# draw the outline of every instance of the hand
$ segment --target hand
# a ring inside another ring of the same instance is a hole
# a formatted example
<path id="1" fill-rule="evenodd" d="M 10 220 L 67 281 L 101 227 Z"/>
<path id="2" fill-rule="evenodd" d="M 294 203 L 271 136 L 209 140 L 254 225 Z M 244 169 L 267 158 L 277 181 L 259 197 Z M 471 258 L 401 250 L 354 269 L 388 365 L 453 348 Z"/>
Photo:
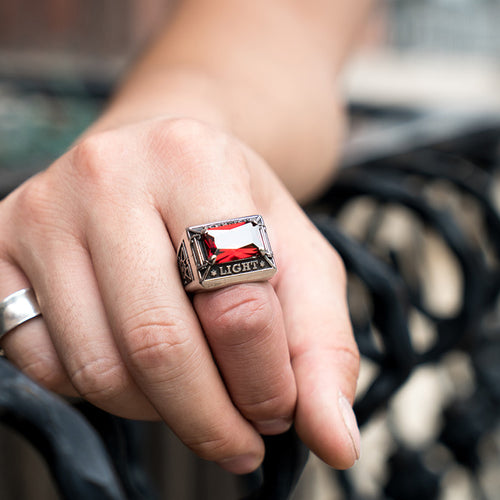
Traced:
<path id="1" fill-rule="evenodd" d="M 184 119 L 146 121 L 86 137 L 45 171 L 31 179 L 0 203 L 0 298 L 30 285 L 35 290 L 44 317 L 27 322 L 5 336 L 1 343 L 7 356 L 34 380 L 59 393 L 81 396 L 103 409 L 128 418 L 163 419 L 188 447 L 204 458 L 215 461 L 234 473 L 250 472 L 260 464 L 265 450 L 260 435 L 284 432 L 293 421 L 302 440 L 327 463 L 340 469 L 352 465 L 359 452 L 359 436 L 351 408 L 358 371 L 358 355 L 351 331 L 345 299 L 345 274 L 339 257 L 315 229 L 263 160 L 235 139 L 195 121 Z M 197 293 L 191 300 L 182 287 L 176 263 L 176 248 L 186 226 L 260 213 L 266 222 L 279 270 L 270 282 L 241 284 L 211 292 Z"/>

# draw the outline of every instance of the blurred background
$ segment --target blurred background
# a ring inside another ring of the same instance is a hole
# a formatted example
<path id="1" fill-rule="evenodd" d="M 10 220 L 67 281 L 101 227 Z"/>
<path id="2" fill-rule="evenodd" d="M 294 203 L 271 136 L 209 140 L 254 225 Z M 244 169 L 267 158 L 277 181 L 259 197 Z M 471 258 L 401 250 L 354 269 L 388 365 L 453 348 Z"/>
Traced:
<path id="1" fill-rule="evenodd" d="M 498 109 L 500 101 L 498 89 L 499 77 L 500 34 L 495 21 L 500 14 L 500 2 L 495 0 L 385 0 L 380 6 L 368 31 L 364 48 L 352 61 L 346 77 L 346 88 L 352 99 L 395 104 L 450 106 L 455 106 L 460 109 Z"/>
<path id="2" fill-rule="evenodd" d="M 500 0 L 380 0 L 358 50 L 347 67 L 341 83 L 351 110 L 351 126 L 345 146 L 344 161 L 346 166 L 377 156 L 384 156 L 452 136 L 458 132 L 497 120 L 500 112 Z M 173 3 L 162 0 L 17 0 L 0 0 L 0 184 L 14 187 L 22 178 L 44 167 L 63 152 L 100 111 L 117 80 L 166 17 Z M 377 414 L 363 429 L 363 457 L 349 475 L 359 487 L 357 499 L 382 499 L 381 486 L 388 479 L 385 465 L 395 446 L 394 435 L 412 449 L 422 450 L 435 440 L 442 421 L 441 409 L 457 394 L 467 397 L 475 391 L 474 373 L 464 352 L 454 352 L 439 364 L 417 369 L 383 412 Z M 234 498 L 232 479 L 196 460 L 167 434 L 159 439 L 152 439 L 149 461 L 156 482 L 169 498 L 213 498 Z M 467 469 L 455 463 L 443 448 L 434 448 L 426 457 L 429 469 L 442 476 L 439 500 L 500 500 L 499 433 L 497 427 L 480 447 L 485 466 L 481 473 L 481 494 Z M 17 438 L 0 428 L 0 469 L 5 477 L 3 498 L 53 498 L 55 494 L 37 457 Z M 430 252 L 426 258 L 427 294 L 438 312 L 452 312 L 459 307 L 462 280 L 456 263 L 438 239 L 429 238 Z M 339 480 L 312 456 L 296 492 L 294 499 L 326 500 L 341 499 Z M 399 248 L 414 248 L 413 231 L 407 217 L 396 211 L 381 226 L 384 239 Z M 342 213 L 339 218 L 345 231 L 355 237 L 374 206 L 364 203 Z M 450 203 L 457 214 L 467 215 L 470 206 L 444 189 L 434 189 L 431 194 L 438 203 Z M 412 322 L 416 343 L 430 343 L 428 325 L 416 314 Z M 359 390 L 362 394 L 374 376 L 373 364 L 364 359 Z M 32 482 L 33 467 L 40 469 L 40 481 Z M 360 304 L 351 288 L 352 308 Z"/>
<path id="3" fill-rule="evenodd" d="M 175 2 L 163 0 L 89 0 L 82 2 L 75 0 L 19 0 L 15 2 L 0 0 L 0 168 L 40 165 L 57 156 L 94 117 L 117 79 L 166 17 Z M 500 13 L 500 3 L 496 0 L 380 0 L 359 52 L 352 60 L 345 74 L 345 93 L 351 101 L 386 105 L 451 107 L 472 111 L 492 111 L 500 108 L 498 55 L 500 51 L 500 35 L 495 22 Z"/>

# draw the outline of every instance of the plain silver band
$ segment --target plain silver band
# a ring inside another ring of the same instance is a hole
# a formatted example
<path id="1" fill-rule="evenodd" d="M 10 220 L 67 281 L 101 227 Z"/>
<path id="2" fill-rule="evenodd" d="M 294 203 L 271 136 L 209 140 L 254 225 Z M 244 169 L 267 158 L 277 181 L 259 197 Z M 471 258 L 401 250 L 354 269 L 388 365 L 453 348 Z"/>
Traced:
<path id="1" fill-rule="evenodd" d="M 18 291 L 10 295 L 0 302 L 0 339 L 9 332 L 18 326 L 29 320 L 41 315 L 41 312 L 34 292 L 31 288 L 27 288 Z"/>

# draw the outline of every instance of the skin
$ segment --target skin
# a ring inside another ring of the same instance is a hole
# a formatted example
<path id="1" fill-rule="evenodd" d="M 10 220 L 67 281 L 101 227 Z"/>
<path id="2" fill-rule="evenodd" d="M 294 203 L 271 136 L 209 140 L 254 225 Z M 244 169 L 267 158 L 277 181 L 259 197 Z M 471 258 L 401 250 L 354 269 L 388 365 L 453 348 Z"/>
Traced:
<path id="1" fill-rule="evenodd" d="M 349 468 L 359 456 L 359 435 L 350 406 L 354 398 L 360 358 L 352 334 L 345 298 L 345 271 L 338 255 L 309 222 L 297 203 L 311 198 L 330 178 L 342 132 L 342 113 L 336 91 L 337 75 L 371 2 L 277 0 L 264 7 L 256 2 L 227 0 L 187 0 L 180 2 L 164 30 L 137 63 L 100 119 L 57 161 L 0 202 L 0 297 L 30 285 L 36 292 L 43 316 L 16 328 L 1 340 L 6 355 L 27 374 L 53 391 L 82 397 L 105 410 L 128 418 L 164 420 L 191 450 L 235 473 L 248 473 L 261 463 L 265 451 L 260 434 L 277 434 L 294 424 L 303 441 L 330 466 Z M 263 214 L 280 271 L 270 282 L 244 284 L 189 296 L 182 289 L 176 263 L 176 249 L 186 226 L 254 214 Z"/>

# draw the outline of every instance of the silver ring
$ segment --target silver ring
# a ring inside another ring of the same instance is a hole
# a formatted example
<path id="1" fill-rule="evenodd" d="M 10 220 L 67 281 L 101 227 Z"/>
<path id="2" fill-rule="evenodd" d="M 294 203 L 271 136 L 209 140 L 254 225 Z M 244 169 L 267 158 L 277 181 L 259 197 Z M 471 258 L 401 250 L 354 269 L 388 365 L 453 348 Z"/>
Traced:
<path id="1" fill-rule="evenodd" d="M 41 312 L 34 292 L 31 288 L 27 288 L 18 291 L 8 296 L 0 302 L 0 339 L 13 329 L 29 320 L 41 315 Z"/>
<path id="2" fill-rule="evenodd" d="M 187 227 L 179 247 L 177 258 L 181 279 L 186 291 L 191 292 L 215 289 L 239 283 L 269 280 L 275 274 L 277 270 L 263 218 L 259 214 L 251 216 L 231 219 L 195 226 Z"/>

